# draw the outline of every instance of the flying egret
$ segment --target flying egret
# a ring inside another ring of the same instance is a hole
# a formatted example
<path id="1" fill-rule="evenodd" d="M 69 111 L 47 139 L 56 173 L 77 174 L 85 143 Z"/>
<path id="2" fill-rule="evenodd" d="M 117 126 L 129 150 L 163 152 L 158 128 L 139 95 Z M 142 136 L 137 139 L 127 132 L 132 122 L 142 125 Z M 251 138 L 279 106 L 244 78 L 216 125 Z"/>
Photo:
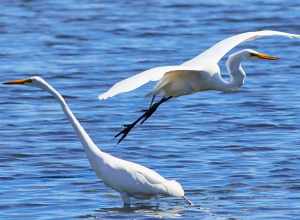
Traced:
<path id="1" fill-rule="evenodd" d="M 275 60 L 279 58 L 249 49 L 245 49 L 237 52 L 229 56 L 226 64 L 230 77 L 228 81 L 222 78 L 218 64 L 222 57 L 233 48 L 241 43 L 263 37 L 272 36 L 283 36 L 291 38 L 300 38 L 300 35 L 292 34 L 278 31 L 264 30 L 265 31 L 249 32 L 236 35 L 225 39 L 219 42 L 199 55 L 187 61 L 180 65 L 155 67 L 130 77 L 115 84 L 107 91 L 99 95 L 99 99 L 103 100 L 125 92 L 131 91 L 151 81 L 159 81 L 148 95 L 152 95 L 150 106 L 137 120 L 130 124 L 124 125 L 124 129 L 114 137 L 122 135 L 118 142 L 119 143 L 123 140 L 134 126 L 139 122 L 142 124 L 157 110 L 158 106 L 172 98 L 208 90 L 214 90 L 227 92 L 236 91 L 240 89 L 244 83 L 246 75 L 241 65 L 242 60 L 255 59 Z M 153 104 L 156 96 L 162 97 L 159 101 Z"/>
<path id="2" fill-rule="evenodd" d="M 184 191 L 180 183 L 174 180 L 168 180 L 161 176 L 155 171 L 141 165 L 115 157 L 99 149 L 90 137 L 72 112 L 61 94 L 56 90 L 43 79 L 40 77 L 35 76 L 26 79 L 16 80 L 6 82 L 3 84 L 19 84 L 37 87 L 47 91 L 54 96 L 61 105 L 63 110 L 76 132 L 83 146 L 91 166 L 99 178 L 108 186 L 120 193 L 122 199 L 125 207 L 130 206 L 130 197 L 142 199 L 147 199 L 153 197 L 157 198 L 161 195 L 168 196 L 181 197 L 191 205 L 191 203 L 184 195 Z"/>

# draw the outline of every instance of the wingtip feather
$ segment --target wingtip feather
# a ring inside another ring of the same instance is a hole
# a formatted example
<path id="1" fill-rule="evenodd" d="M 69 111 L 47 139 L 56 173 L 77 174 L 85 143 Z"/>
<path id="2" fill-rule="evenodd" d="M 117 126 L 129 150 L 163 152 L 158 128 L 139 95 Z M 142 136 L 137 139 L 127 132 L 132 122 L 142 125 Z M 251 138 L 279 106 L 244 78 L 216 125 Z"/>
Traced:
<path id="1" fill-rule="evenodd" d="M 100 100 L 105 100 L 109 98 L 109 96 L 105 93 L 101 94 L 98 96 L 99 101 Z"/>
<path id="2" fill-rule="evenodd" d="M 300 38 L 300 35 L 296 34 L 292 34 L 288 37 L 293 38 Z"/>

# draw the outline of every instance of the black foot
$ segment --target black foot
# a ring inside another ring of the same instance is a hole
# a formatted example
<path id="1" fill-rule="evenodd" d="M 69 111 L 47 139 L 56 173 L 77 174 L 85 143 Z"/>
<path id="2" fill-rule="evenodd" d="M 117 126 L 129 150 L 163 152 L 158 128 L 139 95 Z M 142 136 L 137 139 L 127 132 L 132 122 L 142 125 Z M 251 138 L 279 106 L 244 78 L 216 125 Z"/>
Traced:
<path id="1" fill-rule="evenodd" d="M 133 124 L 127 124 L 123 125 L 124 127 L 125 128 L 116 135 L 115 134 L 115 138 L 121 135 L 122 134 L 123 134 L 119 140 L 118 139 L 118 144 L 127 136 L 130 131 L 135 125 L 135 123 L 131 123 Z"/>
<path id="2" fill-rule="evenodd" d="M 156 111 L 160 104 L 164 103 L 165 102 L 171 98 L 173 97 L 163 97 L 160 101 L 156 103 L 152 104 L 153 101 L 153 98 L 151 102 L 152 105 L 148 108 L 150 109 L 142 110 L 143 114 L 135 121 L 133 123 L 124 125 L 124 129 L 116 135 L 115 134 L 115 138 L 121 135 L 122 135 L 118 142 L 118 144 L 126 137 L 134 126 L 139 122 L 141 123 L 139 124 L 143 124 L 148 118 L 152 116 L 152 114 Z"/>

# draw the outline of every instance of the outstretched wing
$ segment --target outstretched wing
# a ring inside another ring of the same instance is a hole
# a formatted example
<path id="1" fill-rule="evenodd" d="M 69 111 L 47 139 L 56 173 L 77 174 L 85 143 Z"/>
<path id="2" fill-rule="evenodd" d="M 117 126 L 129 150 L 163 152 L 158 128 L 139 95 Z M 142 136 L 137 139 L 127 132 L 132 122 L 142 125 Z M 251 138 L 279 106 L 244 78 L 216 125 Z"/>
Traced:
<path id="1" fill-rule="evenodd" d="M 152 68 L 148 70 L 142 72 L 117 83 L 107 91 L 106 92 L 99 95 L 98 98 L 101 100 L 107 99 L 118 94 L 128 92 L 133 90 L 151 81 L 157 81 L 161 79 L 165 73 L 170 71 L 177 70 L 193 70 L 193 68 L 183 67 L 185 66 L 176 65 L 178 66 L 165 66 Z"/>
<path id="2" fill-rule="evenodd" d="M 206 70 L 210 68 L 210 64 L 216 67 L 216 65 L 223 56 L 233 48 L 243 42 L 253 40 L 257 38 L 271 36 L 283 36 L 293 38 L 300 38 L 300 35 L 293 34 L 282 32 L 277 31 L 265 30 L 266 31 L 248 32 L 244 33 L 233 36 L 223 40 L 219 42 L 199 55 L 190 60 L 186 61 L 181 65 L 170 66 L 156 67 L 145 71 L 128 78 L 117 83 L 114 86 L 104 93 L 103 93 L 98 96 L 101 100 L 109 98 L 118 94 L 131 91 L 151 81 L 158 81 L 163 77 L 166 72 L 177 70 Z"/>
<path id="3" fill-rule="evenodd" d="M 225 54 L 238 45 L 246 41 L 249 41 L 254 40 L 258 38 L 270 36 L 282 36 L 292 38 L 300 38 L 300 35 L 292 34 L 284 32 L 275 31 L 267 30 L 263 30 L 265 31 L 248 32 L 236 35 L 225 39 L 219 42 L 199 55 L 183 63 L 182 65 L 188 67 L 192 67 L 196 68 L 199 66 L 207 65 L 208 63 L 213 64 L 217 64 Z"/>

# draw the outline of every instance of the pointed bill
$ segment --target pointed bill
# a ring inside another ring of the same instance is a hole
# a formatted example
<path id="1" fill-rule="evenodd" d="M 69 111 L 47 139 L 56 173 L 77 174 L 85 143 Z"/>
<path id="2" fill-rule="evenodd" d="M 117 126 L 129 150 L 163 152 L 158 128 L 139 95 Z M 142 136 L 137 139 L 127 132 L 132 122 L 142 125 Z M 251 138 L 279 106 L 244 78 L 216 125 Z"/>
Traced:
<path id="1" fill-rule="evenodd" d="M 30 83 L 33 81 L 30 79 L 20 79 L 18 80 L 13 80 L 2 83 L 5 84 L 10 84 L 8 85 L 15 84 L 21 84 Z"/>
<path id="2" fill-rule="evenodd" d="M 253 56 L 255 56 L 261 59 L 272 60 L 277 60 L 280 58 L 278 57 L 273 56 L 263 53 L 256 53 L 258 54 L 253 54 Z"/>

